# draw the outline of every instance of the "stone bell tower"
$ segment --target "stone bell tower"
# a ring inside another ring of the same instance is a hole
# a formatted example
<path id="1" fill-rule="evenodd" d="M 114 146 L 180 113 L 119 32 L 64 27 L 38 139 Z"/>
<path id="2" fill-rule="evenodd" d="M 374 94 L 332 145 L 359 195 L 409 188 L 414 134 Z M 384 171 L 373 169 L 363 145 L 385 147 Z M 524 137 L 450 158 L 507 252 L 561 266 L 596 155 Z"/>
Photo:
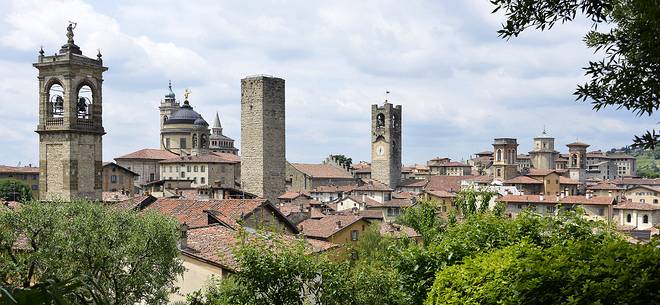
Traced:
<path id="1" fill-rule="evenodd" d="M 101 200 L 102 186 L 102 137 L 105 133 L 102 123 L 102 75 L 108 68 L 103 66 L 100 51 L 95 59 L 83 56 L 79 47 L 74 43 L 73 34 L 76 24 L 71 22 L 67 28 L 68 42 L 54 55 L 44 55 L 43 49 L 39 51 L 38 61 L 32 65 L 39 70 L 39 121 L 36 132 L 39 134 L 40 200 L 72 200 L 78 198 Z"/>
<path id="2" fill-rule="evenodd" d="M 372 105 L 372 126 L 371 131 L 372 153 L 371 178 L 387 185 L 394 190 L 400 182 L 401 172 L 401 127 L 402 109 L 401 105 L 394 106 L 386 100 L 381 108 L 377 104 Z"/>

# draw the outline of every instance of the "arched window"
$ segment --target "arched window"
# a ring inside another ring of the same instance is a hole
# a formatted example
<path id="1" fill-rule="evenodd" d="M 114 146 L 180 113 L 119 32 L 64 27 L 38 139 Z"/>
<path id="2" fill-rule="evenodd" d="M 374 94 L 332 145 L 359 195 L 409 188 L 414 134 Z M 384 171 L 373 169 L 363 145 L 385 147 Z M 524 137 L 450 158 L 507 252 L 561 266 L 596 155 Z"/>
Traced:
<path id="1" fill-rule="evenodd" d="M 384 120 L 385 120 L 384 114 L 381 113 L 377 115 L 377 127 L 383 127 L 385 124 Z"/>
<path id="2" fill-rule="evenodd" d="M 629 223 L 632 221 L 632 217 L 631 214 L 627 214 L 626 218 L 626 222 Z"/>
<path id="3" fill-rule="evenodd" d="M 643 221 L 641 221 L 645 224 L 647 224 L 649 222 L 649 218 L 648 215 L 643 215 Z"/>
<path id="4" fill-rule="evenodd" d="M 53 83 L 55 84 L 51 85 L 48 91 L 48 98 L 47 109 L 49 117 L 63 117 L 64 109 L 64 90 L 62 86 L 58 83 Z"/>
<path id="5" fill-rule="evenodd" d="M 572 154 L 571 157 L 571 167 L 577 167 L 577 154 Z"/>
<path id="6" fill-rule="evenodd" d="M 93 101 L 93 93 L 91 87 L 87 85 L 83 85 L 78 91 L 76 102 L 76 113 L 78 118 L 90 119 L 92 113 L 91 109 Z"/>
<path id="7" fill-rule="evenodd" d="M 200 138 L 200 148 L 207 148 L 208 146 L 207 136 L 204 134 L 202 134 Z"/>
<path id="8" fill-rule="evenodd" d="M 165 115 L 163 117 L 163 123 L 165 123 L 167 121 L 168 117 L 169 116 Z"/>
<path id="9" fill-rule="evenodd" d="M 197 134 L 193 134 L 192 137 L 192 146 L 193 148 L 197 148 L 197 144 L 198 140 L 197 138 Z"/>
<path id="10" fill-rule="evenodd" d="M 497 161 L 501 161 L 502 159 L 502 152 L 499 148 L 496 153 L 496 159 Z"/>
<path id="11" fill-rule="evenodd" d="M 397 128 L 398 126 L 398 120 L 396 114 L 392 114 L 391 117 L 391 119 L 392 123 L 391 123 L 393 128 Z"/>

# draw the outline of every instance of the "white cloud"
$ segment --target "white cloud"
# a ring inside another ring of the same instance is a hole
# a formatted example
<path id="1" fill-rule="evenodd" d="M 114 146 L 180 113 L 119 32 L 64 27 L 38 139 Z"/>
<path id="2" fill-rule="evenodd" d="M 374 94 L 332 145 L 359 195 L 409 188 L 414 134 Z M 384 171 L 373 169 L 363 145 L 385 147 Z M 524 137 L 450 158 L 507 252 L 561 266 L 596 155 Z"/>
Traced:
<path id="1" fill-rule="evenodd" d="M 635 117 L 619 111 L 592 112 L 588 103 L 575 103 L 572 94 L 577 83 L 583 81 L 581 66 L 594 55 L 580 41 L 589 24 L 582 21 L 561 25 L 549 32 L 529 32 L 506 42 L 495 36 L 503 17 L 489 13 L 492 9 L 486 1 L 407 1 L 404 6 L 400 1 L 336 1 L 320 3 L 278 0 L 253 2 L 213 1 L 126 1 L 108 2 L 15 0 L 4 3 L 0 18 L 0 43 L 7 51 L 0 58 L 0 73 L 1 104 L 4 109 L 12 106 L 16 119 L 0 113 L 0 137 L 15 148 L 1 152 L 0 163 L 15 163 L 22 159 L 37 160 L 37 135 L 33 132 L 37 116 L 36 70 L 31 65 L 41 44 L 48 53 L 56 52 L 65 41 L 65 27 L 68 20 L 77 21 L 76 40 L 87 56 L 94 56 L 98 47 L 103 51 L 104 63 L 110 67 L 104 82 L 104 123 L 108 133 L 104 138 L 105 160 L 136 149 L 158 146 L 158 103 L 165 91 L 168 78 L 172 80 L 179 96 L 185 87 L 192 88 L 192 105 L 209 120 L 219 110 L 226 133 L 240 142 L 240 78 L 250 74 L 267 73 L 285 78 L 287 86 L 287 156 L 292 161 L 314 162 L 322 160 L 328 153 L 345 153 L 357 160 L 368 160 L 370 104 L 383 102 L 385 90 L 391 90 L 390 101 L 404 105 L 404 161 L 421 163 L 438 154 L 460 159 L 476 151 L 488 149 L 494 136 L 518 137 L 523 152 L 545 123 L 559 144 L 578 137 L 601 148 L 626 145 L 634 133 L 653 127 L 657 119 Z"/>

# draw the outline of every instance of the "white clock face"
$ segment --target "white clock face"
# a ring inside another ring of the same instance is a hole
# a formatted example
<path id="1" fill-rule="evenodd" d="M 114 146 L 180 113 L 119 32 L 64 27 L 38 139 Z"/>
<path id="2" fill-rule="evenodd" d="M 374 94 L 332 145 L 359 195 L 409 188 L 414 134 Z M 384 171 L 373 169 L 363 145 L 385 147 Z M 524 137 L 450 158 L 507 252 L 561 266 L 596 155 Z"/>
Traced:
<path id="1" fill-rule="evenodd" d="M 380 146 L 378 146 L 376 151 L 377 153 L 377 155 L 382 156 L 384 155 L 384 148 L 381 144 Z"/>

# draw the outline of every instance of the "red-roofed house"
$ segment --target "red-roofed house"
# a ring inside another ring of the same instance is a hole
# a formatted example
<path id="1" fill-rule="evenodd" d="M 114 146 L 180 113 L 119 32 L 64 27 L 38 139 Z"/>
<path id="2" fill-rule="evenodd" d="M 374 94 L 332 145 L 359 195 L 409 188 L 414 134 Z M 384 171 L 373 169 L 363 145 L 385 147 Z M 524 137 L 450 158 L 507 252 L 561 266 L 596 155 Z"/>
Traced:
<path id="1" fill-rule="evenodd" d="M 287 163 L 286 168 L 286 183 L 288 191 L 301 192 L 311 190 L 320 186 L 328 186 L 332 185 L 337 186 L 352 185 L 356 184 L 357 179 L 353 177 L 349 171 L 330 164 L 313 164 L 291 163 Z"/>
<path id="2" fill-rule="evenodd" d="M 14 179 L 20 181 L 26 185 L 31 188 L 32 196 L 33 199 L 39 199 L 39 167 L 34 167 L 30 166 L 20 167 L 8 166 L 0 165 L 0 179 Z"/>
<path id="3" fill-rule="evenodd" d="M 144 185 L 150 182 L 160 180 L 159 162 L 168 159 L 176 157 L 177 155 L 166 150 L 154 149 L 143 149 L 115 158 L 116 164 L 125 168 L 139 175 L 138 178 L 134 182 L 136 186 L 141 188 Z"/>
<path id="4" fill-rule="evenodd" d="M 556 215 L 557 212 L 556 207 L 559 203 L 562 207 L 569 207 L 580 206 L 585 210 L 586 215 L 589 219 L 610 221 L 613 215 L 612 208 L 615 201 L 615 197 L 591 196 L 590 194 L 586 196 L 542 195 L 505 195 L 498 200 L 506 205 L 506 213 L 511 217 L 515 217 L 519 213 L 526 209 L 530 209 L 538 213 L 545 215 Z"/>
<path id="5" fill-rule="evenodd" d="M 370 222 L 362 216 L 352 215 L 329 215 L 319 219 L 308 219 L 299 224 L 298 227 L 303 234 L 310 239 L 316 239 L 331 242 L 337 244 L 355 244 L 359 240 L 360 236 L 367 228 Z"/>
<path id="6" fill-rule="evenodd" d="M 656 203 L 643 203 L 631 201 L 623 201 L 614 206 L 614 218 L 617 223 L 622 226 L 628 227 L 632 230 L 648 230 L 660 224 L 660 204 Z"/>

